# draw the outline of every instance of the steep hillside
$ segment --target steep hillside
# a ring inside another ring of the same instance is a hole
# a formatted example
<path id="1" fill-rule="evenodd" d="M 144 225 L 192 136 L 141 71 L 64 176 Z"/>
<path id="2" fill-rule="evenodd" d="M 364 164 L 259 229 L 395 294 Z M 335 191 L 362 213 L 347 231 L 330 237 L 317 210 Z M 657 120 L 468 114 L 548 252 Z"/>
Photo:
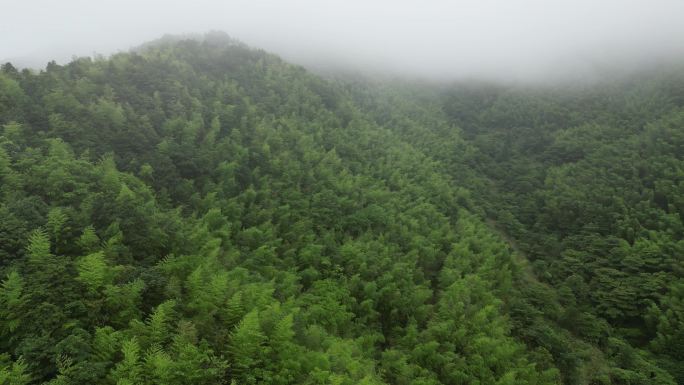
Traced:
<path id="1" fill-rule="evenodd" d="M 565 105 L 565 93 L 546 95 L 484 87 L 471 96 L 419 84 L 384 84 L 324 79 L 217 33 L 198 40 L 166 39 L 105 59 L 78 59 L 66 65 L 49 64 L 40 74 L 3 65 L 0 83 L 0 384 L 600 384 L 673 384 L 681 380 L 682 303 L 679 183 L 681 100 L 666 105 L 655 96 L 667 91 L 664 83 L 642 81 L 657 93 L 643 92 L 603 105 L 604 96 L 578 97 L 575 105 Z"/>
<path id="2" fill-rule="evenodd" d="M 634 75 L 630 80 L 624 79 L 582 87 L 543 87 L 532 89 L 474 86 L 453 88 L 444 95 L 444 109 L 452 123 L 461 127 L 468 142 L 476 148 L 469 163 L 477 176 L 488 180 L 487 189 L 477 189 L 480 204 L 531 260 L 537 277 L 553 287 L 563 311 L 552 313 L 558 324 L 580 339 L 596 346 L 622 364 L 645 359 L 670 373 L 678 383 L 684 383 L 684 309 L 682 302 L 684 283 L 684 87 L 684 71 L 679 67 Z M 633 375 L 611 370 L 604 382 L 621 383 L 645 383 Z M 525 328 L 516 331 L 524 339 L 547 347 L 544 337 Z"/>
<path id="3" fill-rule="evenodd" d="M 684 383 L 681 345 L 682 321 L 682 216 L 679 209 L 682 162 L 684 79 L 681 68 L 640 74 L 629 80 L 618 79 L 588 86 L 562 86 L 515 87 L 477 83 L 456 84 L 440 88 L 406 84 L 384 87 L 361 87 L 354 98 L 382 124 L 393 128 L 395 133 L 434 160 L 441 171 L 467 199 L 462 203 L 485 219 L 490 228 L 514 253 L 519 270 L 511 297 L 505 301 L 507 314 L 512 318 L 512 334 L 531 348 L 550 352 L 565 384 Z"/>
<path id="4" fill-rule="evenodd" d="M 560 378 L 549 354 L 513 338 L 505 304 L 516 269 L 509 250 L 464 204 L 466 195 L 441 174 L 440 166 L 358 106 L 345 85 L 327 82 L 264 52 L 252 50 L 225 37 L 212 35 L 202 41 L 160 42 L 106 59 L 80 59 L 62 67 L 51 62 L 42 73 L 20 72 L 5 64 L 0 78 L 1 180 L 0 264 L 4 278 L 0 295 L 2 375 L 13 383 L 135 384 L 366 383 L 555 383 Z"/>

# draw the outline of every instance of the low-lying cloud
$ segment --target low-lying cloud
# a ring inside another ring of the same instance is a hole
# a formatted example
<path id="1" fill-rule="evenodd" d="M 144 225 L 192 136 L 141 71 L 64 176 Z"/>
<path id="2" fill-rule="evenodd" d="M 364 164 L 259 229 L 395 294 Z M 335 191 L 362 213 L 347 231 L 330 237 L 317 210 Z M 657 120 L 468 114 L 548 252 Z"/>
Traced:
<path id="1" fill-rule="evenodd" d="M 440 1 L 340 0 L 247 1 L 195 0 L 189 1 L 143 0 L 25 0 L 4 3 L 0 22 L 0 57 L 24 65 L 34 65 L 53 59 L 63 63 L 75 55 L 108 54 L 127 49 L 166 34 L 199 33 L 218 29 L 250 45 L 276 53 L 293 62 L 316 68 L 331 68 L 391 75 L 404 75 L 440 79 L 475 77 L 516 80 L 591 76 L 603 71 L 630 70 L 645 65 L 684 58 L 684 0 L 573 0 L 497 0 Z"/>

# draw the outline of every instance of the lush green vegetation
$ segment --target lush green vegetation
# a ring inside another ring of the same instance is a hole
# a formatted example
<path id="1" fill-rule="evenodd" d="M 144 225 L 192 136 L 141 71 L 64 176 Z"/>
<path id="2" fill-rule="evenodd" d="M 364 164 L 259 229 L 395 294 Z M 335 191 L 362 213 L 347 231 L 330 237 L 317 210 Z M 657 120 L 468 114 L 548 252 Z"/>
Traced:
<path id="1" fill-rule="evenodd" d="M 417 84 L 380 84 L 348 80 L 325 80 L 275 57 L 215 34 L 200 41 L 161 41 L 106 59 L 79 59 L 63 66 L 52 63 L 38 73 L 3 65 L 0 79 L 0 385 L 11 384 L 669 384 L 684 383 L 684 225 L 684 82 L 670 74 L 575 89 L 524 89 L 472 84 L 441 88 Z"/>

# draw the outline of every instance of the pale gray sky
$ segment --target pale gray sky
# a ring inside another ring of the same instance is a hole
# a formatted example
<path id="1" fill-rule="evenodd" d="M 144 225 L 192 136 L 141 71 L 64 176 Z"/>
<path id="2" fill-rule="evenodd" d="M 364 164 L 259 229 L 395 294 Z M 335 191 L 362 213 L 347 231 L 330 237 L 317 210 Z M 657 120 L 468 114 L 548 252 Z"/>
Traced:
<path id="1" fill-rule="evenodd" d="M 500 78 L 529 78 L 558 73 L 563 74 L 609 68 L 628 68 L 648 62 L 684 57 L 684 0 L 460 0 L 450 1 L 428 0 L 415 1 L 403 0 L 284 0 L 278 1 L 234 0 L 0 0 L 0 58 L 21 62 L 45 62 L 52 58 L 62 62 L 75 55 L 107 54 L 132 47 L 166 34 L 197 33 L 220 30 L 250 45 L 276 53 L 291 61 L 306 65 L 321 63 L 371 71 L 434 77 L 490 76 Z"/>

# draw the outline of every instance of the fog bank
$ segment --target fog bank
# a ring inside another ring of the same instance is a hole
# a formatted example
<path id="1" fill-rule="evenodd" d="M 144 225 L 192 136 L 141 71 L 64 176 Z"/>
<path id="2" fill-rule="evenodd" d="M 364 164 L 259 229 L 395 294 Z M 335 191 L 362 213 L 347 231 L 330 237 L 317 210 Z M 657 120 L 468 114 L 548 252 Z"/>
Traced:
<path id="1" fill-rule="evenodd" d="M 628 71 L 645 66 L 684 58 L 684 0 L 604 0 L 553 0 L 407 1 L 369 0 L 325 1 L 303 0 L 284 1 L 156 0 L 106 0 L 96 1 L 74 0 L 35 0 L 13 1 L 3 0 L 0 28 L 0 59 L 9 60 L 21 66 L 42 66 L 51 58 L 64 63 L 75 55 L 108 54 L 127 49 L 166 34 L 200 33 L 218 29 L 250 45 L 276 53 L 293 62 L 315 68 L 348 70 L 393 75 L 445 79 L 472 77 L 509 80 L 530 80 L 600 76 L 602 72 Z"/>

